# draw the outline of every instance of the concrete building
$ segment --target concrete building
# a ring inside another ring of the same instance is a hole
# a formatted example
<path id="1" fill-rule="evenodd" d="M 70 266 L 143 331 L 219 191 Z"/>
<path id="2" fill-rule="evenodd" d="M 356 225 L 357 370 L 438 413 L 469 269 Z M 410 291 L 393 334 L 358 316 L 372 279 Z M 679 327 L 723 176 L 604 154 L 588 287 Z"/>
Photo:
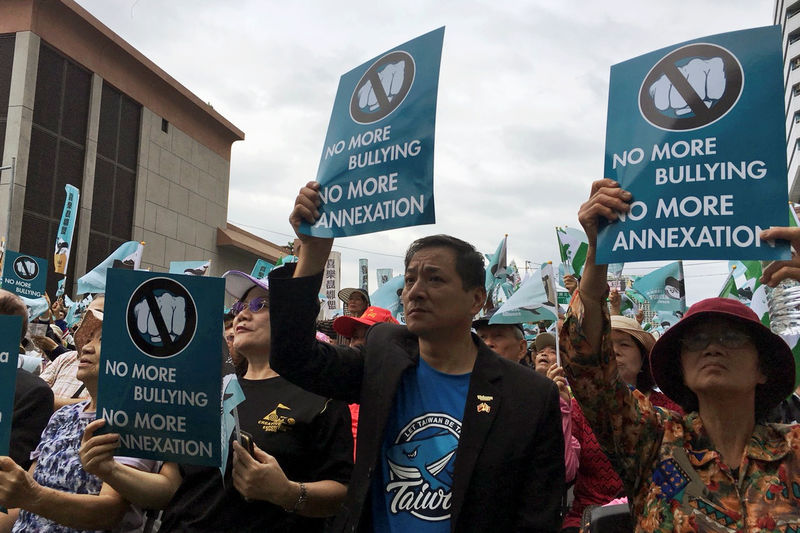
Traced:
<path id="1" fill-rule="evenodd" d="M 787 153 L 789 193 L 789 199 L 794 202 L 800 202 L 800 0 L 776 0 L 772 23 L 782 26 L 782 45 L 784 64 Z"/>
<path id="2" fill-rule="evenodd" d="M 146 241 L 141 266 L 164 272 L 172 261 L 212 259 L 211 275 L 218 275 L 231 267 L 249 271 L 258 257 L 274 262 L 288 251 L 227 223 L 231 144 L 244 138 L 244 133 L 72 0 L 3 0 L 0 4 L 0 145 L 3 166 L 15 167 L 0 174 L 0 214 L 0 234 L 8 248 L 52 260 L 55 237 L 65 197 L 64 185 L 71 184 L 81 189 L 80 206 L 67 275 L 70 284 L 105 258 L 121 243 L 130 240 Z M 58 278 L 49 268 L 48 293 L 54 291 Z"/>

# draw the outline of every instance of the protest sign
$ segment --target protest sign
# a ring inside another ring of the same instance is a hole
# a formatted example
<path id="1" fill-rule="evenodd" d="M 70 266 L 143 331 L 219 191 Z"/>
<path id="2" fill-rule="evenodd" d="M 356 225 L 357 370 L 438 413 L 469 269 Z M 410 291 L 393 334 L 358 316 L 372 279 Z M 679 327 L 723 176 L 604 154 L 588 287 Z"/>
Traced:
<path id="1" fill-rule="evenodd" d="M 10 435 L 13 412 L 14 395 L 22 324 L 22 317 L 5 315 L 0 317 L 0 456 L 7 456 L 9 452 Z"/>
<path id="2" fill-rule="evenodd" d="M 362 234 L 395 228 L 434 223 L 433 172 L 435 117 L 439 70 L 444 28 L 439 28 L 399 46 L 343 75 L 338 88 L 316 179 L 321 185 L 321 216 L 313 227 L 303 222 L 300 232 L 321 237 L 337 237 Z"/>
<path id="3" fill-rule="evenodd" d="M 66 196 L 60 222 L 57 233 L 54 254 L 54 272 L 61 274 L 66 274 L 69 258 L 74 230 L 79 204 L 79 189 L 68 183 L 65 187 Z"/>
<path id="4" fill-rule="evenodd" d="M 611 66 L 604 176 L 615 179 L 634 196 L 630 212 L 602 229 L 598 237 L 598 262 L 686 259 L 789 259 L 788 243 L 773 245 L 759 241 L 760 230 L 786 224 L 785 207 L 787 201 L 784 96 L 780 26 L 773 26 L 714 35 L 669 47 Z"/>
<path id="5" fill-rule="evenodd" d="M 254 266 L 250 275 L 258 279 L 262 279 L 266 278 L 270 271 L 273 269 L 274 265 L 262 259 L 258 259 Z"/>
<path id="6" fill-rule="evenodd" d="M 113 349 L 103 350 L 98 389 L 97 412 L 107 421 L 106 430 L 120 434 L 120 455 L 209 466 L 220 466 L 220 440 L 223 280 L 219 278 L 154 273 L 116 269 L 108 269 L 103 331 L 103 344 Z"/>
<path id="7" fill-rule="evenodd" d="M 340 289 L 341 277 L 341 253 L 332 251 L 327 259 L 324 272 L 321 291 L 326 298 L 324 310 L 324 315 L 325 319 L 330 319 L 340 314 L 337 295 Z"/>
<path id="8" fill-rule="evenodd" d="M 41 298 L 45 292 L 47 272 L 47 260 L 38 257 L 7 250 L 4 259 L 2 275 L 2 288 L 23 297 L 32 298 Z"/>

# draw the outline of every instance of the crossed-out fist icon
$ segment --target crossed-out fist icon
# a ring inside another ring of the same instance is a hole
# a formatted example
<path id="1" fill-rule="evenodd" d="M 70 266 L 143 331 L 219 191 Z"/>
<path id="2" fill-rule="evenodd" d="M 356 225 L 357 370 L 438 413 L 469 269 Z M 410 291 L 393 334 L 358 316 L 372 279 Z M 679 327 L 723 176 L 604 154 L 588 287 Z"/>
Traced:
<path id="1" fill-rule="evenodd" d="M 718 57 L 708 59 L 693 58 L 685 65 L 677 68 L 708 108 L 725 93 L 726 81 L 723 59 Z M 680 116 L 691 112 L 691 109 L 684 98 L 665 74 L 649 87 L 649 94 L 653 100 L 655 107 L 661 111 L 673 110 L 676 115 Z"/>
<path id="2" fill-rule="evenodd" d="M 405 61 L 402 60 L 395 63 L 388 64 L 378 74 L 383 90 L 390 102 L 394 96 L 398 94 L 403 86 L 405 71 Z M 370 79 L 358 90 L 358 104 L 361 109 L 369 108 L 370 112 L 376 109 L 380 106 Z"/>
<path id="3" fill-rule="evenodd" d="M 172 341 L 183 333 L 186 325 L 186 300 L 182 297 L 165 292 L 155 298 L 160 312 Z M 153 344 L 163 343 L 147 300 L 143 300 L 135 305 L 134 312 L 139 333 Z"/>

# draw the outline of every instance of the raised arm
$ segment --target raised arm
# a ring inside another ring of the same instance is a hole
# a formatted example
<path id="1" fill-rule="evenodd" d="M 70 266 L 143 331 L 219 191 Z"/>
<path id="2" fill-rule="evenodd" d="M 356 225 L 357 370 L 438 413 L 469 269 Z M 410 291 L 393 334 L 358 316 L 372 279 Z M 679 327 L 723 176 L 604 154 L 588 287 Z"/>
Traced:
<path id="1" fill-rule="evenodd" d="M 605 302 L 608 290 L 606 265 L 597 265 L 595 261 L 598 230 L 602 219 L 616 221 L 619 212 L 627 212 L 631 195 L 625 191 L 613 180 L 598 180 L 593 183 L 590 199 L 580 207 L 579 220 L 585 230 L 589 243 L 586 261 L 579 289 L 573 296 L 561 334 L 564 367 L 573 392 L 598 440 L 622 479 L 629 494 L 634 493 L 637 479 L 643 479 L 643 470 L 649 467 L 660 443 L 662 433 L 659 417 L 654 408 L 642 394 L 632 392 L 619 376 L 609 336 L 610 332 L 609 310 Z"/>
<path id="2" fill-rule="evenodd" d="M 302 277 L 315 275 L 323 270 L 331 250 L 333 239 L 314 237 L 303 234 L 299 231 L 300 224 L 304 221 L 310 224 L 314 224 L 320 215 L 318 208 L 321 204 L 321 198 L 319 192 L 320 184 L 315 181 L 311 181 L 301 188 L 296 198 L 295 205 L 290 215 L 290 222 L 301 244 L 298 253 L 298 261 L 293 277 Z"/>

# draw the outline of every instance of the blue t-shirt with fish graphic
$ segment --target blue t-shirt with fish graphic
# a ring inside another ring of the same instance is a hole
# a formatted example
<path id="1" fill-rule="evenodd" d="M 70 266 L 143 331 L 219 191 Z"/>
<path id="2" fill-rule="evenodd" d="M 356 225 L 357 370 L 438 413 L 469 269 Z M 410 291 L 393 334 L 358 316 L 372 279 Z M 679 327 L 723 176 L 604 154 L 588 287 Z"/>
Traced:
<path id="1" fill-rule="evenodd" d="M 453 475 L 456 452 L 461 432 L 461 425 L 471 374 L 452 375 L 437 371 L 420 358 L 419 365 L 405 374 L 401 380 L 387 424 L 380 459 L 380 473 L 375 476 L 372 486 L 372 503 L 374 531 L 382 533 L 414 531 L 428 533 L 450 531 Z"/>

